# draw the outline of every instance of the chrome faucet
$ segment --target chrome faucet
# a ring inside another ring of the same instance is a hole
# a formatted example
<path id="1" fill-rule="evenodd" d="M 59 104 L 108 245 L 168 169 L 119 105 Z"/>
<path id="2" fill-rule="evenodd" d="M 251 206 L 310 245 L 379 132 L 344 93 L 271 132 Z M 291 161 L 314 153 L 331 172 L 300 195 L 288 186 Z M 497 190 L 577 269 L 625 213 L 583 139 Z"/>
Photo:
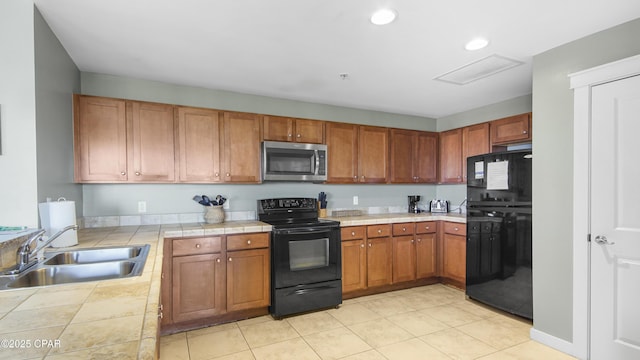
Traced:
<path id="1" fill-rule="evenodd" d="M 40 250 L 48 246 L 53 241 L 65 232 L 72 229 L 77 231 L 78 227 L 77 225 L 69 225 L 47 239 L 43 242 L 45 243 L 39 247 L 37 243 L 32 251 L 31 248 L 32 243 L 42 238 L 46 231 L 45 229 L 40 229 L 29 237 L 17 250 L 16 259 L 16 268 L 10 272 L 13 274 L 18 274 L 37 263 L 37 259 L 33 260 L 29 259 Z"/>

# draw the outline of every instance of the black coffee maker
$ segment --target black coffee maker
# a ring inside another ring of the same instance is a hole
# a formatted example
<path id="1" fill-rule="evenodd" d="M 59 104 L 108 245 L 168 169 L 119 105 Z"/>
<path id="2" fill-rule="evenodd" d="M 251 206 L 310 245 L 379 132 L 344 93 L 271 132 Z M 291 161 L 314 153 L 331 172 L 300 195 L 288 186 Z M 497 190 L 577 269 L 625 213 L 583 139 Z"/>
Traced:
<path id="1" fill-rule="evenodd" d="M 419 213 L 420 211 L 417 204 L 420 200 L 422 198 L 418 195 L 412 195 L 408 196 L 408 212 L 411 213 Z"/>

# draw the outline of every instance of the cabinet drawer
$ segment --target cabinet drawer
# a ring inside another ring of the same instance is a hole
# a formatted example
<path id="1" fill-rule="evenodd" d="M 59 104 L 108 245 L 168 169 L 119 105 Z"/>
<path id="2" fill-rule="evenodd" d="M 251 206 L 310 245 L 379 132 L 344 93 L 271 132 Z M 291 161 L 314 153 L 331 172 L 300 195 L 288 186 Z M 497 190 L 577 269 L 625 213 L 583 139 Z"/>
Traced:
<path id="1" fill-rule="evenodd" d="M 269 247 L 269 233 L 253 233 L 249 234 L 245 234 L 227 235 L 227 251 L 262 248 L 266 248 Z"/>
<path id="2" fill-rule="evenodd" d="M 458 235 L 462 235 L 466 236 L 466 224 L 460 223 L 449 222 L 445 222 L 444 225 L 444 232 L 446 233 Z"/>
<path id="3" fill-rule="evenodd" d="M 341 228 L 341 240 L 344 241 L 360 239 L 363 239 L 365 234 L 365 227 L 363 226 L 357 226 L 353 227 L 345 227 Z"/>
<path id="4" fill-rule="evenodd" d="M 416 233 L 418 234 L 431 233 L 435 233 L 437 229 L 437 223 L 434 221 L 425 221 L 427 222 L 422 222 L 416 223 Z"/>
<path id="5" fill-rule="evenodd" d="M 373 225 L 367 226 L 367 237 L 370 238 L 382 237 L 386 237 L 391 235 L 391 225 L 389 224 L 384 224 L 380 225 Z"/>
<path id="6" fill-rule="evenodd" d="M 413 235 L 415 227 L 415 223 L 395 223 L 397 224 L 393 224 L 393 235 L 395 236 L 408 235 Z"/>
<path id="7" fill-rule="evenodd" d="M 172 255 L 177 256 L 201 254 L 212 253 L 217 253 L 221 252 L 221 237 L 216 237 L 191 238 L 181 239 L 174 239 L 172 244 L 173 248 Z"/>

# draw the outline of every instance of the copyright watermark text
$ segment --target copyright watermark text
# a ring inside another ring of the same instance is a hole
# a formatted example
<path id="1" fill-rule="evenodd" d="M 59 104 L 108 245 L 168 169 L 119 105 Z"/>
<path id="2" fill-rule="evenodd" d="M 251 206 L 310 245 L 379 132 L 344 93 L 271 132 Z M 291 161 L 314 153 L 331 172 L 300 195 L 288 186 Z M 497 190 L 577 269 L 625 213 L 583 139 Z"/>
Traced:
<path id="1" fill-rule="evenodd" d="M 0 349 L 18 349 L 41 348 L 61 348 L 61 341 L 58 339 L 14 339 L 4 338 L 0 340 Z"/>

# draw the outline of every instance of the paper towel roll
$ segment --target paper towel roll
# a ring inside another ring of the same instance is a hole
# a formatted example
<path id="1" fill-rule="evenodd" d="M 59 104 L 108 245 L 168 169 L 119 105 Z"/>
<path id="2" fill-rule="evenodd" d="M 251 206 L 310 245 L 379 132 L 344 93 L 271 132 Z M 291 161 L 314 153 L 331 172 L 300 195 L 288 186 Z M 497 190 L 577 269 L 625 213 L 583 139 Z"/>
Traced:
<path id="1" fill-rule="evenodd" d="M 76 220 L 75 201 L 60 201 L 62 198 L 54 202 L 39 203 L 39 209 L 42 227 L 46 230 L 46 235 L 51 236 L 67 226 L 76 224 Z M 52 242 L 49 246 L 56 247 L 64 247 L 73 246 L 78 244 L 77 237 L 77 231 L 73 230 L 68 230 Z"/>

